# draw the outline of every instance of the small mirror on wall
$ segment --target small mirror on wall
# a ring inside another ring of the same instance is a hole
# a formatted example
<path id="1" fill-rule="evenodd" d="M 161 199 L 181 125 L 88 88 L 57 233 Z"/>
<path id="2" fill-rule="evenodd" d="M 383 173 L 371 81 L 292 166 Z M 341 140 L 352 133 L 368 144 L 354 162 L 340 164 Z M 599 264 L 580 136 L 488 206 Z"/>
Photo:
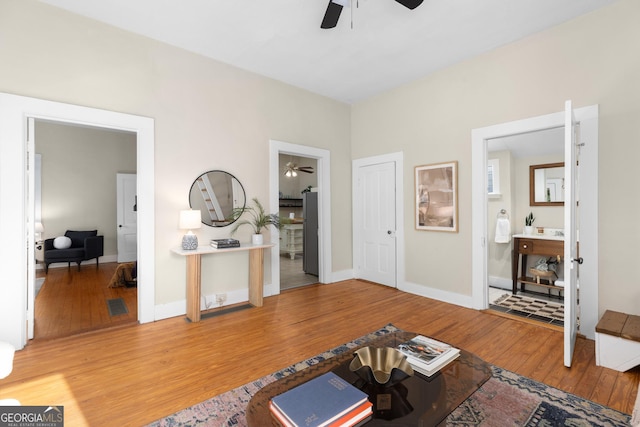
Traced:
<path id="1" fill-rule="evenodd" d="M 530 206 L 564 206 L 564 162 L 559 163 L 554 163 L 535 165 L 530 165 Z"/>
<path id="2" fill-rule="evenodd" d="M 189 195 L 189 204 L 192 209 L 201 211 L 202 221 L 203 224 L 214 227 L 223 227 L 231 224 L 235 221 L 233 218 L 233 213 L 236 208 L 244 209 L 246 202 L 246 195 L 243 187 L 236 177 L 226 172 L 218 170 L 214 170 L 203 173 L 192 184 Z"/>

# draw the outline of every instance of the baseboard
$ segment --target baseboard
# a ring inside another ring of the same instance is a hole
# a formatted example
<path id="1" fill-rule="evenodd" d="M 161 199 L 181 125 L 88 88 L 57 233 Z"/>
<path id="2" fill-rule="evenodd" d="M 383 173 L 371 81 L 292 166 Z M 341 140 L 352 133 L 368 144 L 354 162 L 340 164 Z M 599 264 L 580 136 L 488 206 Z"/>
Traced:
<path id="1" fill-rule="evenodd" d="M 399 290 L 416 295 L 441 301 L 468 308 L 473 308 L 473 301 L 471 296 L 468 296 L 432 288 L 414 283 L 409 282 L 405 282 L 398 287 Z"/>
<path id="2" fill-rule="evenodd" d="M 507 290 L 512 291 L 513 287 L 513 283 L 512 279 L 502 278 L 504 277 L 493 276 L 489 276 L 488 278 L 488 282 L 490 287 L 498 288 Z"/>

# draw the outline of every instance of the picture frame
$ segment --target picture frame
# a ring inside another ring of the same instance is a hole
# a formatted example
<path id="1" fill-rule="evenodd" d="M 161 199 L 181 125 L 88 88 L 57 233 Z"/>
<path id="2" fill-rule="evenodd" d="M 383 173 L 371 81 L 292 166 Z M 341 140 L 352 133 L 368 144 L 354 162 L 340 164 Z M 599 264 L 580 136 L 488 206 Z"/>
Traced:
<path id="1" fill-rule="evenodd" d="M 417 166 L 415 166 L 415 226 L 417 230 L 430 231 L 458 232 L 458 192 L 457 161 Z"/>

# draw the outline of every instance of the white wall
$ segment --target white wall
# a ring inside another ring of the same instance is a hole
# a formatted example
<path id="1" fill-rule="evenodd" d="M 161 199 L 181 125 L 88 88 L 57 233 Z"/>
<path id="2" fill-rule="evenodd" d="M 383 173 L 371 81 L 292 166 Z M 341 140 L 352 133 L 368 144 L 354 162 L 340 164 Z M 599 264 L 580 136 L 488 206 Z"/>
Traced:
<path id="1" fill-rule="evenodd" d="M 640 236 L 640 223 L 636 218 L 640 208 L 636 180 L 633 176 L 640 153 L 640 56 L 632 45 L 632 40 L 640 40 L 640 27 L 636 24 L 640 11 L 640 1 L 620 0 L 613 5 L 446 69 L 356 105 L 352 109 L 352 155 L 354 159 L 399 150 L 405 152 L 405 180 L 412 183 L 414 166 L 455 160 L 459 161 L 459 193 L 460 231 L 456 234 L 415 231 L 410 225 L 406 230 L 406 279 L 426 293 L 448 292 L 463 296 L 471 295 L 471 162 L 471 129 L 563 111 L 564 100 L 571 99 L 575 108 L 596 104 L 600 105 L 599 164 L 599 312 L 610 309 L 640 314 L 640 289 L 637 285 L 635 268 L 637 251 L 631 246 Z M 413 186 L 405 187 L 405 224 L 413 224 Z"/>

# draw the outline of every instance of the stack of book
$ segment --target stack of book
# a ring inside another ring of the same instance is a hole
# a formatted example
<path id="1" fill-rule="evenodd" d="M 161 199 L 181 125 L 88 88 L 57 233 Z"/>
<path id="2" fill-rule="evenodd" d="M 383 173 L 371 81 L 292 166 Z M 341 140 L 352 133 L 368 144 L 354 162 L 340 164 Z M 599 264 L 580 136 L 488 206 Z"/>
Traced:
<path id="1" fill-rule="evenodd" d="M 372 413 L 372 404 L 368 399 L 368 395 L 332 372 L 328 372 L 279 395 L 272 398 L 269 405 L 272 415 L 284 427 L 351 427 L 368 420 Z"/>
<path id="2" fill-rule="evenodd" d="M 398 350 L 406 356 L 407 360 L 414 370 L 428 377 L 432 376 L 449 363 L 457 358 L 460 354 L 460 350 L 448 344 L 420 335 L 398 346 Z"/>
<path id="3" fill-rule="evenodd" d="M 229 248 L 240 247 L 240 243 L 239 241 L 235 239 L 228 238 L 226 239 L 212 239 L 210 243 L 211 246 L 215 248 L 221 249 L 222 248 Z"/>

